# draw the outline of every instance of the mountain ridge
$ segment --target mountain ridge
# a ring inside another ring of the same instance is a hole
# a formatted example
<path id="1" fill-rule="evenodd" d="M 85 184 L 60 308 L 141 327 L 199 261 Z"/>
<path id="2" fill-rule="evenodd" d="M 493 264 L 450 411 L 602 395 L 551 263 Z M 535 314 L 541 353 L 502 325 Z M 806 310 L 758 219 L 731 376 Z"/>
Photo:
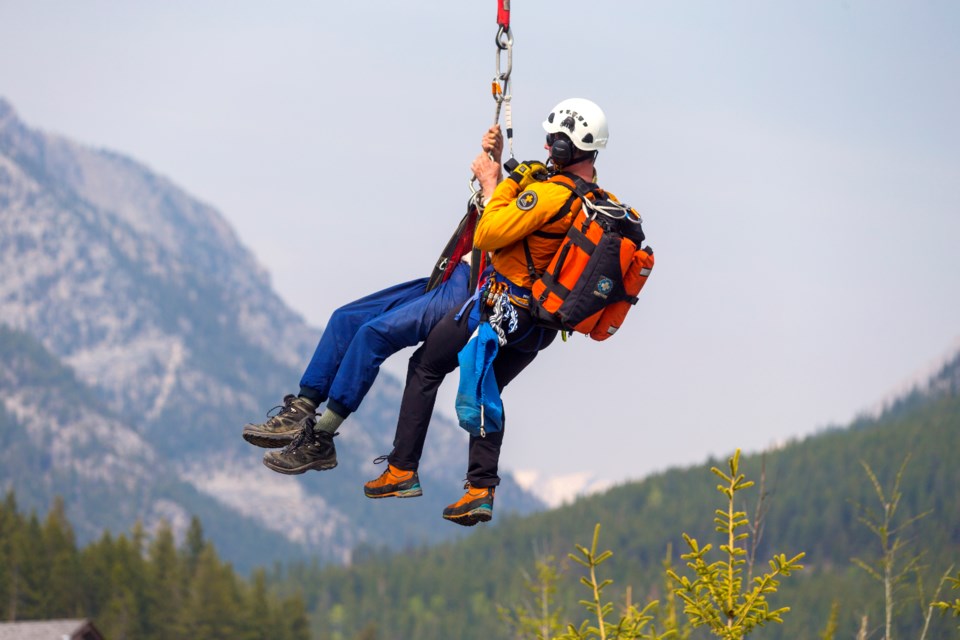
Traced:
<path id="1" fill-rule="evenodd" d="M 397 546 L 453 538 L 463 533 L 435 525 L 444 504 L 439 490 L 405 507 L 367 504 L 359 487 L 380 471 L 369 462 L 390 449 L 402 384 L 386 371 L 337 439 L 340 467 L 329 473 L 280 478 L 259 463 L 263 451 L 246 445 L 238 435 L 244 422 L 263 420 L 263 412 L 296 387 L 296 382 L 320 335 L 270 289 L 269 277 L 218 212 L 188 195 L 167 178 L 120 154 L 91 148 L 27 127 L 7 102 L 0 98 L 0 273 L 0 323 L 36 338 L 53 359 L 67 365 L 104 406 L 93 422 L 114 424 L 129 431 L 115 437 L 140 438 L 156 456 L 151 464 L 179 488 L 171 493 L 197 492 L 189 499 L 209 510 L 212 498 L 229 517 L 257 523 L 249 538 L 260 540 L 279 534 L 294 546 L 250 550 L 229 559 L 249 565 L 254 555 L 268 561 L 299 553 L 317 553 L 323 560 L 348 561 L 354 547 L 375 536 L 384 525 L 398 530 Z M 439 412 L 433 420 L 421 477 L 426 486 L 460 487 L 466 434 Z M 505 474 L 504 508 L 525 511 L 542 508 L 542 503 Z M 4 391 L 3 404 L 14 415 L 22 392 L 13 380 Z M 229 548 L 223 539 L 215 539 L 218 548 Z"/>
<path id="2" fill-rule="evenodd" d="M 749 551 L 756 538 L 754 576 L 765 569 L 767 559 L 782 553 L 789 557 L 804 551 L 804 569 L 785 579 L 770 600 L 771 608 L 790 607 L 781 624 L 767 626 L 760 634 L 771 639 L 810 640 L 823 637 L 835 602 L 839 607 L 836 637 L 854 637 L 862 615 L 874 623 L 884 616 L 884 587 L 850 560 L 855 556 L 875 567 L 881 553 L 877 533 L 864 523 L 884 512 L 866 466 L 881 485 L 889 504 L 896 481 L 900 491 L 891 533 L 899 538 L 896 570 L 904 569 L 915 557 L 918 561 L 895 587 L 894 637 L 919 637 L 926 607 L 917 605 L 916 590 L 925 585 L 927 598 L 945 572 L 960 565 L 960 469 L 948 452 L 960 449 L 960 357 L 957 353 L 924 384 L 898 398 L 878 418 L 862 417 L 842 427 L 833 427 L 789 443 L 777 450 L 740 455 L 740 472 L 757 484 L 743 492 L 737 505 L 755 525 L 757 514 L 763 512 L 761 532 L 748 527 L 751 539 L 741 542 Z M 545 512 L 510 518 L 496 530 L 484 530 L 469 540 L 402 553 L 371 551 L 347 568 L 315 568 L 294 564 L 275 570 L 272 580 L 277 588 L 304 591 L 318 637 L 350 636 L 375 627 L 382 638 L 446 638 L 453 627 L 464 640 L 517 637 L 488 612 L 522 606 L 536 620 L 543 602 L 529 594 L 548 592 L 549 578 L 538 562 L 557 572 L 549 613 L 563 610 L 558 619 L 576 624 L 593 616 L 583 613 L 585 592 L 579 580 L 590 580 L 588 571 L 565 559 L 579 545 L 589 545 L 596 525 L 601 525 L 597 554 L 610 549 L 613 557 L 598 569 L 597 581 L 611 580 L 602 597 L 606 602 L 665 603 L 664 558 L 681 576 L 691 573 L 679 555 L 691 551 L 683 536 L 714 546 L 705 561 L 716 561 L 727 536 L 716 531 L 716 509 L 727 506 L 710 468 L 726 469 L 726 456 L 655 473 Z M 933 616 L 927 638 L 954 637 L 955 619 Z"/>

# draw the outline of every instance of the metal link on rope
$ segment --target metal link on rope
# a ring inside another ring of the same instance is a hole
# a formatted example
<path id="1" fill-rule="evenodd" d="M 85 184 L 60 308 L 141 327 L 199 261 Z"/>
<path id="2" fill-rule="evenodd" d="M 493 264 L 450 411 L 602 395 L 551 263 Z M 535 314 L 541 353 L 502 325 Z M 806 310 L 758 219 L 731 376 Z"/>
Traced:
<path id="1" fill-rule="evenodd" d="M 510 0 L 497 0 L 498 10 L 498 31 L 495 39 L 496 49 L 496 70 L 491 86 L 493 98 L 496 104 L 494 125 L 498 124 L 502 108 L 504 114 L 510 159 L 514 158 L 510 82 L 512 70 L 512 50 L 514 41 L 510 28 Z M 470 178 L 471 201 L 482 210 L 482 199 L 475 175 Z M 506 69 L 502 69 L 502 54 L 506 51 Z"/>
<path id="2" fill-rule="evenodd" d="M 511 158 L 514 158 L 513 145 L 513 137 L 510 84 L 512 69 L 512 51 L 514 40 L 508 24 L 506 25 L 501 24 L 496 37 L 496 72 L 492 82 L 492 95 L 496 103 L 494 125 L 500 121 L 501 106 L 504 112 L 508 144 Z M 502 69 L 502 61 L 501 54 L 506 50 L 506 69 Z M 509 8 L 509 0 L 500 0 L 506 3 Z"/>
<path id="3" fill-rule="evenodd" d="M 479 211 L 483 211 L 483 195 L 478 182 L 476 176 L 472 176 L 469 182 L 470 196 L 468 199 L 468 207 L 472 206 Z"/>

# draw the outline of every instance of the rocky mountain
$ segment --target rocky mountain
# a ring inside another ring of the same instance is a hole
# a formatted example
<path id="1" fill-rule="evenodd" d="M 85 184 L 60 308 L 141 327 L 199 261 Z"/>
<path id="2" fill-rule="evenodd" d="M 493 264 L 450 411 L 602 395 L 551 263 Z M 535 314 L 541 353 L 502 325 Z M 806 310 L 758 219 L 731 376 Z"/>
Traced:
<path id="1" fill-rule="evenodd" d="M 242 561 L 251 547 L 284 547 L 287 543 L 285 537 L 230 509 L 164 469 L 169 466 L 153 445 L 105 407 L 97 392 L 78 380 L 75 373 L 29 334 L 0 325 L 0 486 L 13 490 L 19 504 L 46 512 L 52 496 L 63 496 L 80 537 L 88 540 L 107 530 L 117 532 L 128 531 L 131 523 L 140 520 L 150 531 L 164 519 L 178 531 L 186 530 L 192 514 L 202 514 L 211 537 L 222 541 L 224 552 Z M 232 534 L 242 530 L 242 537 Z"/>
<path id="2" fill-rule="evenodd" d="M 348 422 L 337 440 L 340 466 L 334 471 L 291 478 L 274 474 L 260 464 L 262 453 L 239 438 L 242 423 L 262 420 L 264 412 L 295 386 L 319 336 L 271 290 L 269 277 L 219 213 L 139 163 L 109 151 L 89 148 L 26 126 L 7 102 L 0 98 L 0 325 L 5 325 L 0 395 L 1 437 L 37 453 L 37 465 L 15 465 L 16 451 L 5 451 L 0 485 L 29 493 L 40 510 L 57 492 L 67 497 L 68 514 L 84 538 L 94 537 L 104 526 L 124 530 L 136 519 L 183 522 L 198 514 L 218 548 L 241 567 L 304 553 L 344 562 L 358 543 L 404 546 L 464 534 L 439 520 L 439 510 L 459 489 L 465 461 L 465 434 L 448 418 L 435 416 L 423 464 L 424 499 L 399 502 L 364 500 L 360 484 L 380 471 L 370 460 L 390 449 L 402 384 L 384 371 L 361 410 Z M 543 506 L 510 478 L 497 510 L 526 512 Z M 46 370 L 57 374 L 44 383 L 27 374 Z"/>

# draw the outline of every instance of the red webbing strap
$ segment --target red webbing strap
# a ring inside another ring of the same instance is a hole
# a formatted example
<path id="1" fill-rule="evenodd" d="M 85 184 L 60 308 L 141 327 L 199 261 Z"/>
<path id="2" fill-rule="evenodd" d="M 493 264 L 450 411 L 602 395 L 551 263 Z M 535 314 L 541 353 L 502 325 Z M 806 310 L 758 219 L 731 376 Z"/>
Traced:
<path id="1" fill-rule="evenodd" d="M 445 269 L 442 280 L 447 281 L 455 268 L 466 254 L 473 252 L 473 238 L 476 225 L 479 215 L 476 207 L 471 206 L 468 210 L 466 218 L 465 224 L 458 238 L 452 254 L 448 263 Z M 468 283 L 471 288 L 477 284 L 472 281 Z"/>
<path id="2" fill-rule="evenodd" d="M 444 282 L 449 279 L 453 271 L 467 254 L 471 254 L 470 273 L 468 283 L 471 290 L 475 289 L 478 284 L 480 275 L 486 267 L 486 253 L 473 247 L 473 241 L 476 225 L 480 216 L 480 212 L 475 205 L 471 205 L 454 237 L 452 249 L 446 252 L 448 259 L 438 280 L 433 286 L 437 286 L 440 282 Z M 428 291 L 433 287 L 428 287 Z"/>
<path id="3" fill-rule="evenodd" d="M 509 30 L 510 24 L 510 0 L 497 0 L 498 12 L 497 21 L 498 25 L 504 29 Z"/>
<path id="4" fill-rule="evenodd" d="M 461 247 L 464 236 L 468 236 L 472 241 L 473 227 L 476 217 L 472 207 L 468 207 L 468 211 L 461 220 L 453 234 L 444 248 L 432 271 L 425 291 L 430 291 L 449 278 L 452 269 L 459 261 L 463 254 Z"/>

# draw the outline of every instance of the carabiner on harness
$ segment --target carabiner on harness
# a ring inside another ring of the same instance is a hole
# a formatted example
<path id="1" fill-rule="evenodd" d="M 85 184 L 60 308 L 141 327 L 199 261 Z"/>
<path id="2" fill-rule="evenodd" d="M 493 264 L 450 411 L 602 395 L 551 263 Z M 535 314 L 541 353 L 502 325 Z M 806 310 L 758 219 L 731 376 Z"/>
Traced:
<path id="1" fill-rule="evenodd" d="M 610 219 L 617 220 L 623 220 L 635 224 L 643 223 L 640 215 L 628 205 L 608 200 L 598 203 L 588 198 L 582 198 L 582 206 L 588 211 L 587 218 L 592 219 L 598 215 L 602 215 Z"/>
<path id="2" fill-rule="evenodd" d="M 470 191 L 470 195 L 468 199 L 468 206 L 474 206 L 479 210 L 483 210 L 483 203 L 482 194 L 477 177 L 472 175 L 468 185 Z"/>
<path id="3" fill-rule="evenodd" d="M 509 293 L 509 287 L 506 282 L 499 281 L 496 276 L 492 274 L 484 283 L 477 295 L 478 302 L 481 306 L 481 322 L 484 314 L 488 315 L 487 320 L 498 336 L 499 345 L 504 346 L 507 342 L 507 334 L 514 332 L 518 325 L 518 317 L 517 312 L 510 300 Z"/>

